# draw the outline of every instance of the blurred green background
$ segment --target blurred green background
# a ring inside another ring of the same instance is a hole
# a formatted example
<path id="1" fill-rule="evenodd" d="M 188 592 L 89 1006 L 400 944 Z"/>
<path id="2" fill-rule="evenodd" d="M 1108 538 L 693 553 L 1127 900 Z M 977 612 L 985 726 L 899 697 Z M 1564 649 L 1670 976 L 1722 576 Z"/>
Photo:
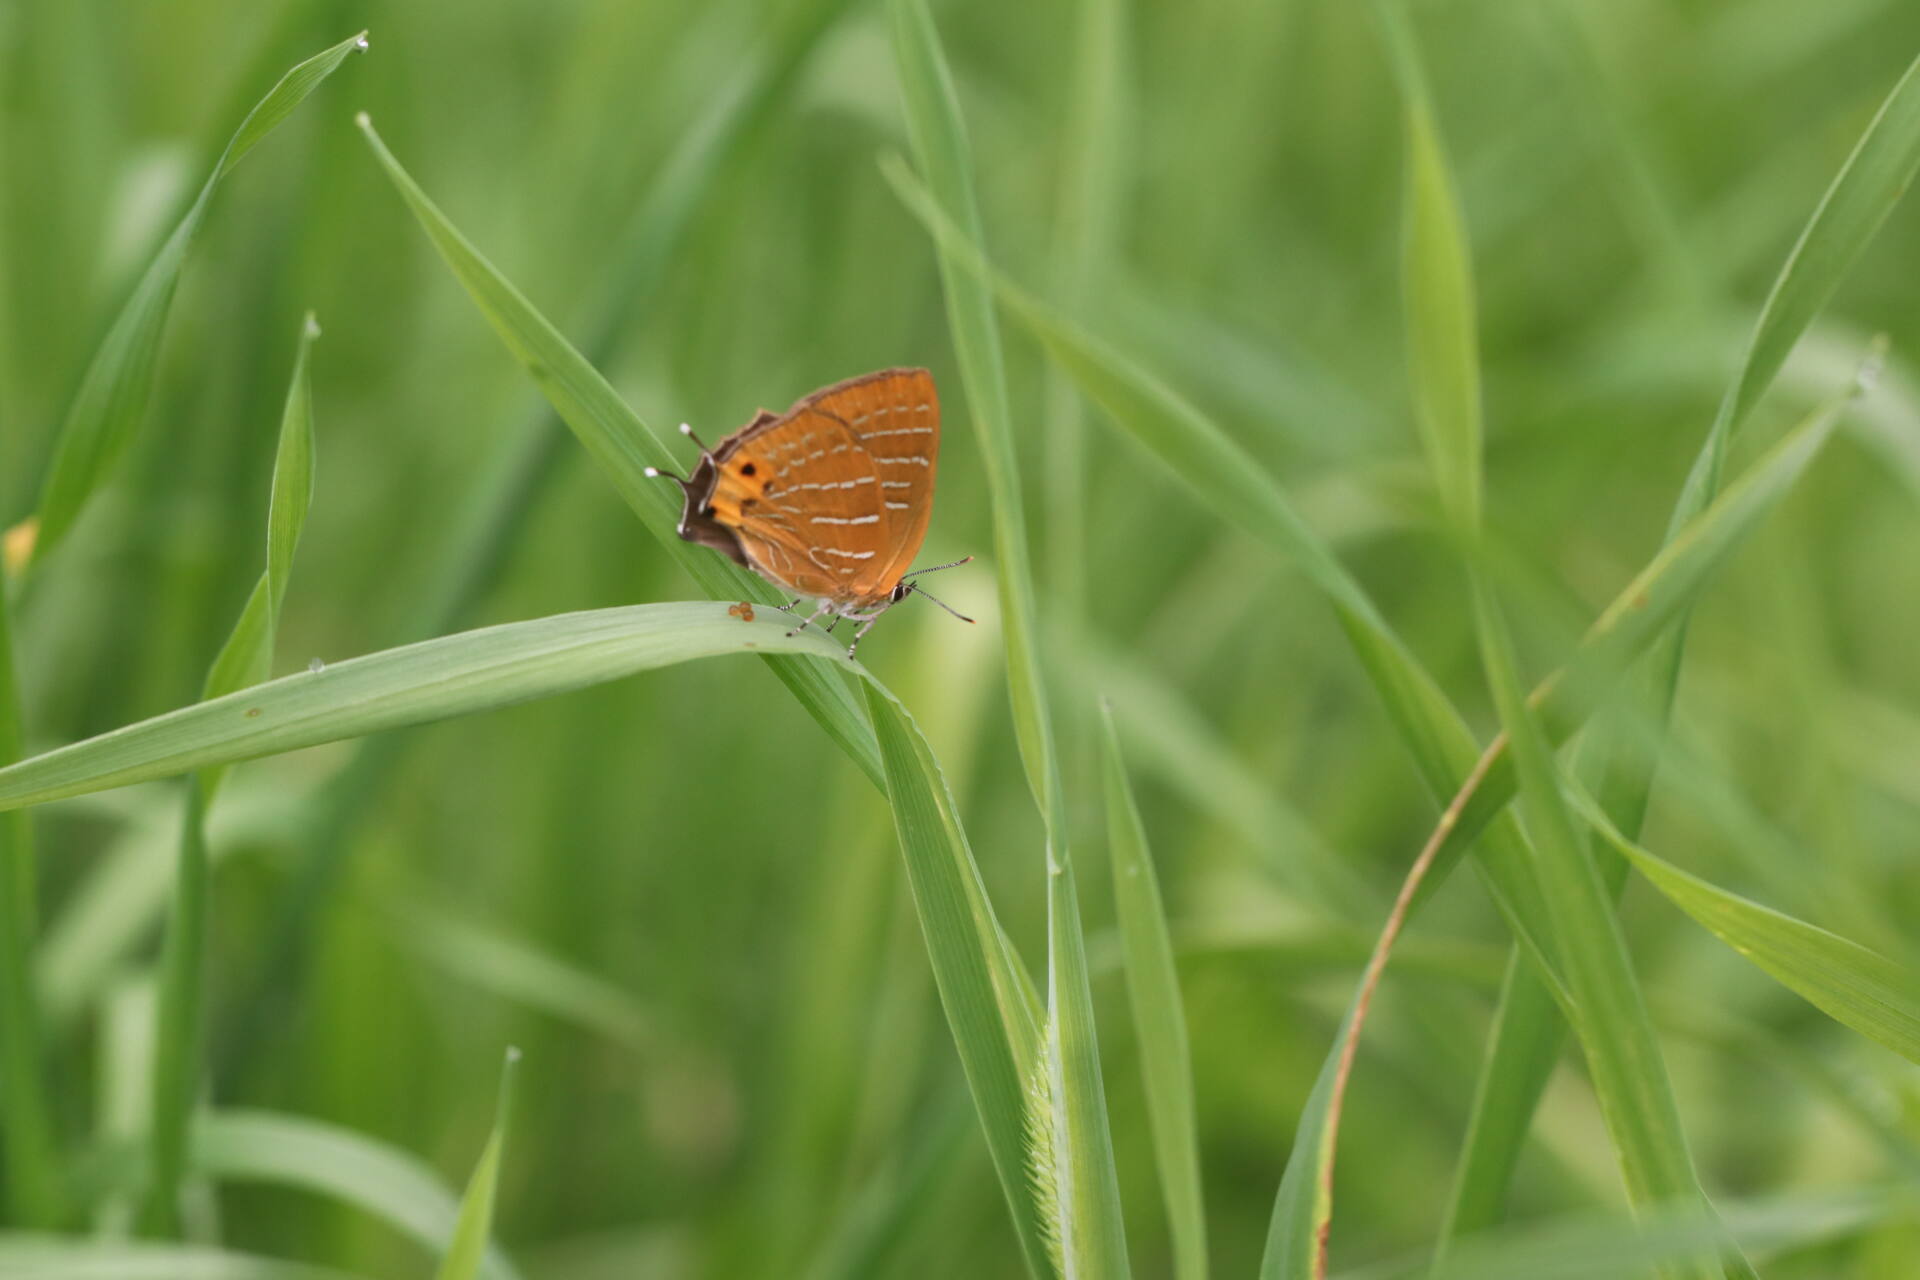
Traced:
<path id="1" fill-rule="evenodd" d="M 875 159 L 906 147 L 883 6 L 867 0 L 413 0 L 409 3 L 15 0 L 0 15 L 0 521 L 30 512 L 60 416 L 100 335 L 240 116 L 288 65 L 366 26 L 371 40 L 220 189 L 175 301 L 152 413 L 115 479 L 15 610 L 31 747 L 67 742 L 190 702 L 257 573 L 275 431 L 300 314 L 313 308 L 318 490 L 279 638 L 279 672 L 480 624 L 694 594 L 542 404 L 406 214 L 351 121 L 362 108 L 451 219 L 588 353 L 656 431 L 686 419 L 710 439 L 825 382 L 888 364 L 927 364 L 943 385 L 948 427 L 928 562 L 991 552 L 990 512 L 926 237 L 882 180 Z M 1014 1275 L 1020 1263 L 933 991 L 883 802 L 757 663 L 701 663 L 467 721 L 247 765 L 216 813 L 210 1100 L 319 1118 L 417 1155 L 457 1187 L 485 1139 L 503 1045 L 526 1051 L 498 1235 L 530 1277 Z M 1432 0 L 1413 8 L 1472 235 L 1487 389 L 1489 518 L 1529 670 L 1540 675 L 1651 553 L 1769 282 L 1835 170 L 1920 46 L 1920 9 L 1907 0 Z M 1077 5 L 980 1 L 936 6 L 969 127 L 994 255 L 1200 403 L 1283 481 L 1484 735 L 1493 732 L 1462 575 L 1440 536 L 1407 405 L 1399 289 L 1401 112 L 1370 6 L 1322 0 L 1123 3 L 1124 51 L 1108 117 L 1076 121 Z M 1017 339 L 1010 368 L 1076 823 L 1116 1148 L 1138 1273 L 1165 1274 L 1167 1242 L 1110 928 L 1089 708 L 1111 696 L 1137 777 L 1181 952 L 1217 1273 L 1253 1275 L 1294 1124 L 1376 926 L 1324 919 L 1289 888 L 1306 840 L 1350 863 L 1386 906 L 1434 811 L 1319 597 L 1089 415 Z M 1646 845 L 1712 880 L 1900 954 L 1920 913 L 1920 567 L 1919 218 L 1901 206 L 1759 411 L 1759 440 L 1843 383 L 1870 333 L 1890 334 L 1894 361 L 1839 443 L 1715 586 L 1700 613 Z M 1622 912 L 1707 1185 L 1728 1197 L 1808 1192 L 1913 1172 L 1920 1076 L 1796 1002 L 1639 887 Z M 1430 1239 L 1460 1140 L 1507 935 L 1470 877 L 1457 877 L 1405 943 L 1360 1060 L 1342 1152 L 1336 1262 L 1358 1266 Z M 132 1125 L 126 1070 L 157 948 L 179 788 L 153 784 L 41 813 L 42 925 L 62 1147 L 79 1155 Z M 860 655 L 908 701 L 943 759 L 999 910 L 1030 959 L 1043 945 L 1038 823 L 1012 743 L 989 564 L 936 587 L 980 628 L 914 603 L 887 617 Z M 237 1181 L 195 1223 L 237 1248 L 385 1277 L 423 1274 L 424 1254 L 376 1217 L 307 1191 Z M 1619 1203 L 1618 1178 L 1575 1054 L 1550 1091 L 1513 1196 L 1517 1218 Z M 1881 1224 L 1779 1261 L 1778 1277 L 1919 1274 L 1920 1235 Z M 1084 522 L 1074 515 L 1074 440 L 1084 441 Z"/>

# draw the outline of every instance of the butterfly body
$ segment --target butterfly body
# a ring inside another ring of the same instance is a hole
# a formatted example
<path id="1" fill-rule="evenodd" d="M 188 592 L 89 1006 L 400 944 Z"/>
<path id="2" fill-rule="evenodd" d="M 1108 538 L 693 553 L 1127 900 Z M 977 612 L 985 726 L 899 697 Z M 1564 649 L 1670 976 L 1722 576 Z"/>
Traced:
<path id="1" fill-rule="evenodd" d="M 719 551 L 783 589 L 819 601 L 814 617 L 828 614 L 868 624 L 914 590 L 907 572 L 928 531 L 939 444 L 939 407 L 931 376 L 923 369 L 893 368 L 836 383 L 799 400 L 783 415 L 764 410 L 703 454 L 689 478 L 679 479 L 685 500 L 678 532 L 683 539 Z"/>

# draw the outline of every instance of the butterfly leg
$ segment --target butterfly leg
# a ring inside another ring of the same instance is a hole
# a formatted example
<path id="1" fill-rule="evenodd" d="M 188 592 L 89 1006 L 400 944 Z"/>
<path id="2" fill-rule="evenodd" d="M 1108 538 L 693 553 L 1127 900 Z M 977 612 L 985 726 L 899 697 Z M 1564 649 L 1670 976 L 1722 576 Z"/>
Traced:
<path id="1" fill-rule="evenodd" d="M 891 607 L 893 602 L 889 601 L 871 612 L 864 614 L 851 614 L 845 616 L 860 623 L 848 648 L 848 656 L 850 660 L 854 659 L 857 647 L 861 639 L 880 617 Z"/>
<path id="2" fill-rule="evenodd" d="M 804 618 L 793 628 L 785 634 L 790 637 L 805 629 L 809 624 L 814 622 L 827 612 L 831 602 L 823 599 L 813 613 Z"/>
<path id="3" fill-rule="evenodd" d="M 776 606 L 781 611 L 792 613 L 805 598 L 797 595 L 794 599 L 787 603 Z"/>

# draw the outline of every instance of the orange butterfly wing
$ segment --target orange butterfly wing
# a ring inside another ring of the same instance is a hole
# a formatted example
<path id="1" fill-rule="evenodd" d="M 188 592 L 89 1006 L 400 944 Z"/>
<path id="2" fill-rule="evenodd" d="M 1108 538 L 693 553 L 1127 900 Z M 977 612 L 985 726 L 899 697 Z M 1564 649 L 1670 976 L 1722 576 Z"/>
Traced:
<path id="1" fill-rule="evenodd" d="M 890 594 L 920 551 L 930 523 L 940 437 L 939 403 L 931 375 L 922 368 L 893 368 L 851 379 L 816 393 L 801 403 L 830 412 L 844 420 L 875 466 L 886 536 L 884 553 L 876 557 L 871 574 L 862 576 L 874 597 Z"/>
<path id="2" fill-rule="evenodd" d="M 714 518 L 735 531 L 752 565 L 768 579 L 799 594 L 863 605 L 878 604 L 890 595 L 918 552 L 929 523 L 938 445 L 938 408 L 931 378 L 923 369 L 889 369 L 839 383 L 808 396 L 779 418 L 763 413 L 714 451 L 718 473 L 710 501 Z"/>
<path id="3" fill-rule="evenodd" d="M 799 594 L 841 600 L 865 600 L 871 566 L 881 559 L 886 530 L 875 467 L 844 422 L 830 414 L 802 409 L 725 441 L 715 454 L 718 473 L 710 502 L 714 518 L 734 530 L 749 561 L 764 577 Z"/>

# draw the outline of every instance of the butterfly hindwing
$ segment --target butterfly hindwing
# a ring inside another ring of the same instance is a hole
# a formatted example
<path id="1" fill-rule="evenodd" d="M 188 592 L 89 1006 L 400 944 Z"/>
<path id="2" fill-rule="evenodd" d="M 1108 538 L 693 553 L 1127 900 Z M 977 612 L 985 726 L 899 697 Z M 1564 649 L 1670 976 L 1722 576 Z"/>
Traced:
<path id="1" fill-rule="evenodd" d="M 890 592 L 917 556 L 929 526 L 940 439 L 939 405 L 931 375 L 924 369 L 894 367 L 827 387 L 802 401 L 800 405 L 832 413 L 847 424 L 857 442 L 873 463 L 886 539 L 869 579 L 881 595 Z"/>

